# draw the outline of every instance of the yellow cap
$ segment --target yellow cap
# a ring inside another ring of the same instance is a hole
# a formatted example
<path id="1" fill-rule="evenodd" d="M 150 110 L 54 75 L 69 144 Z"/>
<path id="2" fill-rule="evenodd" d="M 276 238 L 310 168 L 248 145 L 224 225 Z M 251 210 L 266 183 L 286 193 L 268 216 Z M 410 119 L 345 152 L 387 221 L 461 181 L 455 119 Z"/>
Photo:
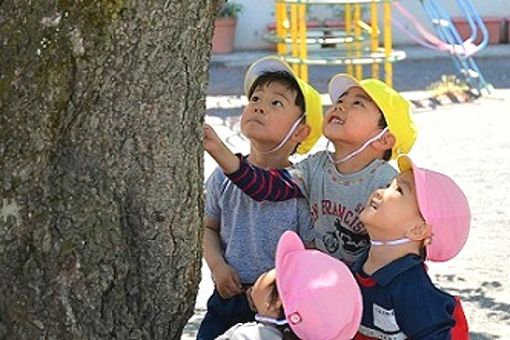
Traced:
<path id="1" fill-rule="evenodd" d="M 411 106 L 408 100 L 407 100 L 396 91 L 385 83 L 379 80 L 373 79 L 367 79 L 359 81 L 352 77 L 346 74 L 338 74 L 333 77 L 329 83 L 329 94 L 333 104 L 346 91 L 350 88 L 356 86 L 362 88 L 371 98 L 376 104 L 382 112 L 387 123 L 389 131 L 395 136 L 396 140 L 395 144 L 392 150 L 392 159 L 396 159 L 399 155 L 409 153 L 416 139 L 417 131 L 411 116 Z"/>
<path id="2" fill-rule="evenodd" d="M 257 78 L 267 72 L 272 72 L 285 71 L 295 78 L 300 88 L 305 100 L 305 111 L 306 123 L 311 129 L 310 133 L 305 140 L 300 143 L 296 151 L 299 154 L 305 154 L 311 149 L 320 137 L 322 133 L 322 126 L 323 112 L 320 94 L 310 85 L 296 76 L 291 67 L 285 62 L 277 57 L 271 56 L 259 59 L 251 65 L 246 74 L 244 84 L 244 91 L 247 96 L 251 87 Z"/>

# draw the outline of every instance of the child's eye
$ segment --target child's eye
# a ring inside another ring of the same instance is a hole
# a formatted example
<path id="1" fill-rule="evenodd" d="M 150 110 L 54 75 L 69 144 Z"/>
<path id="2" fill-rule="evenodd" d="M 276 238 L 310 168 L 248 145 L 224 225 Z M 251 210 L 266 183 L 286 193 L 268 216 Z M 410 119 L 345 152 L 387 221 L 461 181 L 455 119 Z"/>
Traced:
<path id="1" fill-rule="evenodd" d="M 396 191 L 402 195 L 403 193 L 402 189 L 400 189 L 402 188 L 398 186 L 396 189 Z"/>
<path id="2" fill-rule="evenodd" d="M 336 104 L 342 104 L 343 103 L 343 99 L 341 97 L 336 100 Z"/>
<path id="3" fill-rule="evenodd" d="M 259 102 L 260 98 L 258 96 L 254 95 L 253 95 L 250 100 L 250 101 L 255 103 L 258 102 Z"/>
<path id="4" fill-rule="evenodd" d="M 354 101 L 353 105 L 355 105 L 359 106 L 364 107 L 364 103 L 358 100 Z"/>
<path id="5" fill-rule="evenodd" d="M 282 102 L 278 100 L 274 100 L 273 102 L 272 100 L 272 105 L 278 107 L 283 107 L 283 103 Z"/>

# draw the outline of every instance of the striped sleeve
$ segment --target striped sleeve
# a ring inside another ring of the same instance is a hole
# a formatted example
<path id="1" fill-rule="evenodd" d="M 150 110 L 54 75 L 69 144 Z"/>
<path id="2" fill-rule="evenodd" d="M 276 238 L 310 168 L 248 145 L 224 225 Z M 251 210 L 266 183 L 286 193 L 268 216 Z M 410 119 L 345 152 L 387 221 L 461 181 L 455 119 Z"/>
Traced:
<path id="1" fill-rule="evenodd" d="M 295 198 L 303 197 L 301 190 L 288 171 L 284 169 L 280 169 L 264 170 L 249 163 L 246 158 L 239 154 L 236 154 L 240 161 L 240 167 L 236 172 L 229 174 L 225 174 L 228 178 L 246 194 L 256 201 L 283 201 Z"/>

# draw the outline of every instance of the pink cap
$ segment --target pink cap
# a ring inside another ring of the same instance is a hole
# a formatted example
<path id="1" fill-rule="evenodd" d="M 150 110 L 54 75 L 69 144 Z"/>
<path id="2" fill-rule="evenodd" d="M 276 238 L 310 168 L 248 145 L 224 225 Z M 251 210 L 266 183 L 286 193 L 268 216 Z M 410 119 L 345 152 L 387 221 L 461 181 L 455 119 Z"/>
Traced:
<path id="1" fill-rule="evenodd" d="M 406 156 L 402 156 L 398 158 L 398 163 L 400 171 L 404 171 L 412 169 L 416 187 L 419 209 L 426 223 L 431 227 L 432 235 L 431 242 L 427 247 L 427 260 L 440 262 L 449 260 L 457 255 L 463 247 L 468 237 L 471 217 L 469 205 L 466 197 L 458 185 L 450 178 L 446 175 L 429 170 L 420 168 L 413 164 L 410 158 Z"/>
<path id="2" fill-rule="evenodd" d="M 316 250 L 306 250 L 298 235 L 291 231 L 286 231 L 280 238 L 276 252 L 276 274 L 278 291 L 288 323 L 298 337 L 305 340 L 330 340 L 334 339 L 343 340 L 352 338 L 358 330 L 360 324 L 362 311 L 362 302 L 360 290 L 350 271 L 344 263 L 326 254 Z"/>

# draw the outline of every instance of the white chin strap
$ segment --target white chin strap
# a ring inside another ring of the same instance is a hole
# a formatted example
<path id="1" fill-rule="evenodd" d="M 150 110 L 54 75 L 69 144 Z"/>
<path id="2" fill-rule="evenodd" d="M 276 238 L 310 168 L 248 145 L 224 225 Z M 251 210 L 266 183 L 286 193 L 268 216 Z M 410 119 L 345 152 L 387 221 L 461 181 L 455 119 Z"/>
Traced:
<path id="1" fill-rule="evenodd" d="M 372 246 L 388 246 L 399 245 L 408 243 L 412 242 L 412 240 L 408 238 L 403 238 L 394 240 L 386 241 L 370 240 Z"/>
<path id="2" fill-rule="evenodd" d="M 376 135 L 367 140 L 367 141 L 356 150 L 344 157 L 338 160 L 335 160 L 331 154 L 331 152 L 327 152 L 327 155 L 330 161 L 335 164 L 339 164 L 345 162 L 363 151 L 373 142 L 377 140 L 383 136 L 388 130 L 388 127 L 386 127 Z M 328 149 L 329 145 L 331 142 L 329 139 L 326 146 L 326 150 Z"/>
<path id="3" fill-rule="evenodd" d="M 280 326 L 288 324 L 288 321 L 285 319 L 276 319 L 271 317 L 263 316 L 259 314 L 256 314 L 255 316 L 255 320 L 259 322 L 267 324 L 271 324 Z"/>
<path id="4" fill-rule="evenodd" d="M 280 149 L 289 139 L 295 131 L 300 123 L 306 115 L 304 113 L 301 117 L 296 120 L 292 126 L 287 134 L 277 146 L 269 151 L 265 151 L 257 150 L 262 154 L 269 154 L 274 152 Z"/>

